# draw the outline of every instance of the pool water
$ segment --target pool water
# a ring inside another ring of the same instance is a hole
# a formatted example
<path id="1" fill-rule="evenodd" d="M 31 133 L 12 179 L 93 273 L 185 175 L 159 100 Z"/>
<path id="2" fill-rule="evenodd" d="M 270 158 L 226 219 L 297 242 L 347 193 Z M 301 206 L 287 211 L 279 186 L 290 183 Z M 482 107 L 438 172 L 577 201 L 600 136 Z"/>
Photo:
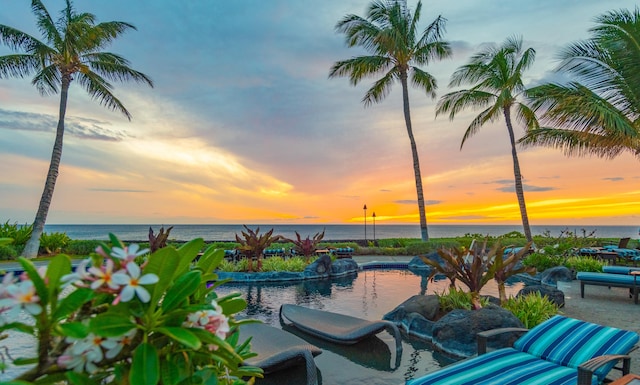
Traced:
<path id="1" fill-rule="evenodd" d="M 334 279 L 305 281 L 293 283 L 283 283 L 227 284 L 217 289 L 219 296 L 238 291 L 248 301 L 248 308 L 238 316 L 258 319 L 281 329 L 278 312 L 281 304 L 288 303 L 350 315 L 371 320 L 379 320 L 398 305 L 414 295 L 442 293 L 448 290 L 449 280 L 427 282 L 427 277 L 415 274 L 407 270 L 375 270 L 363 270 L 354 275 Z M 434 351 L 428 342 L 403 334 L 403 349 L 401 355 L 396 358 L 394 338 L 384 330 L 375 337 L 350 346 L 337 345 L 320 340 L 289 327 L 284 328 L 324 350 L 315 359 L 321 384 L 330 385 L 347 384 L 351 385 L 400 384 L 452 363 L 455 359 Z M 256 383 L 261 384 L 304 384 L 305 372 L 302 367 L 271 374 Z M 497 286 L 493 281 L 485 286 L 482 294 L 497 296 Z M 514 284 L 507 287 L 507 295 L 515 295 L 523 285 Z"/>

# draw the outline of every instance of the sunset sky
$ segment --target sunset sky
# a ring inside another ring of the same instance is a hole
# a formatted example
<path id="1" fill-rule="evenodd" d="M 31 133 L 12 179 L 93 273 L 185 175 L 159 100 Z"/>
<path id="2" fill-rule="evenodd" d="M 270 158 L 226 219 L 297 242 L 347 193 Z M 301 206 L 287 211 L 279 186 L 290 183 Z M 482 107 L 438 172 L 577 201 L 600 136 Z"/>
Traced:
<path id="1" fill-rule="evenodd" d="M 114 82 L 115 94 L 133 115 L 132 121 L 93 102 L 78 84 L 72 84 L 68 104 L 62 164 L 47 222 L 53 224 L 124 223 L 140 224 L 325 223 L 361 223 L 364 203 L 379 223 L 414 223 L 419 221 L 411 153 L 402 111 L 400 83 L 383 102 L 366 108 L 360 102 L 374 79 L 366 79 L 354 88 L 347 78 L 328 79 L 329 70 L 334 62 L 366 53 L 359 48 L 346 48 L 343 35 L 336 33 L 334 24 L 347 14 L 365 15 L 369 0 L 233 0 L 141 0 L 75 1 L 77 11 L 94 13 L 100 21 L 127 21 L 139 29 L 125 34 L 108 49 L 129 59 L 132 67 L 152 77 L 156 88 Z M 459 150 L 464 130 L 479 111 L 465 110 L 452 122 L 445 116 L 434 117 L 435 101 L 415 88 L 410 91 L 412 121 L 421 163 L 429 224 L 519 224 L 520 217 L 513 185 L 513 164 L 504 120 L 484 127 Z M 422 67 L 438 79 L 438 98 L 446 92 L 451 74 L 485 43 L 501 43 L 509 36 L 522 35 L 526 46 L 537 50 L 536 61 L 525 77 L 528 87 L 553 78 L 558 50 L 572 41 L 587 38 L 595 16 L 610 10 L 636 7 L 634 1 L 568 0 L 507 1 L 501 0 L 423 1 L 420 31 L 440 14 L 447 19 L 445 39 L 453 46 L 453 58 Z M 556 149 L 534 148 L 519 151 L 529 216 L 532 225 L 640 225 L 640 162 L 628 153 L 612 161 L 596 158 L 568 158 Z M 0 79 L 0 222 L 32 223 L 37 208 L 51 154 L 60 95 L 41 97 L 28 79 Z M 2 0 L 0 22 L 40 37 L 28 1 Z M 65 5 L 63 0 L 44 0 L 54 19 Z M 0 56 L 12 52 L 0 46 Z M 413 10 L 417 1 L 407 1 Z"/>

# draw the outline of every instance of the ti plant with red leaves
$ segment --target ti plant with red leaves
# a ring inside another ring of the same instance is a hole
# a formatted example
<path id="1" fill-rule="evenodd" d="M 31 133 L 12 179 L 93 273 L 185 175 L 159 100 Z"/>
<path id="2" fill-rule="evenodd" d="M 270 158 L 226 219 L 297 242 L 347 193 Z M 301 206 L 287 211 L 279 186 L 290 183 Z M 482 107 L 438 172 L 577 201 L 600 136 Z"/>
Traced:
<path id="1" fill-rule="evenodd" d="M 507 299 L 506 295 L 505 286 L 506 280 L 512 276 L 522 273 L 533 275 L 537 272 L 534 267 L 527 267 L 519 263 L 529 252 L 531 245 L 531 241 L 517 252 L 509 252 L 507 257 L 505 260 L 505 248 L 503 247 L 494 248 L 495 252 L 493 256 L 489 255 L 490 259 L 492 265 L 490 269 L 494 272 L 494 278 L 498 286 L 499 297 L 502 305 L 506 303 Z"/>
<path id="2" fill-rule="evenodd" d="M 149 244 L 150 252 L 152 253 L 158 250 L 167 246 L 167 241 L 171 230 L 172 230 L 173 226 L 167 228 L 166 232 L 164 231 L 164 227 L 161 227 L 157 236 L 154 233 L 153 229 L 150 226 L 149 231 Z"/>
<path id="3" fill-rule="evenodd" d="M 236 249 L 247 257 L 248 265 L 248 271 L 253 272 L 253 265 L 252 261 L 255 257 L 257 261 L 257 271 L 261 271 L 262 267 L 263 251 L 273 243 L 284 238 L 280 235 L 272 236 L 274 229 L 271 230 L 261 235 L 259 234 L 260 230 L 259 226 L 254 232 L 245 225 L 242 226 L 247 230 L 241 232 L 244 239 L 240 238 L 236 233 L 236 240 L 240 245 Z"/>
<path id="4" fill-rule="evenodd" d="M 296 240 L 290 239 L 286 239 L 287 242 L 291 242 L 294 244 L 293 248 L 295 252 L 299 254 L 304 256 L 307 263 L 309 263 L 311 257 L 317 249 L 320 242 L 324 236 L 325 232 L 324 230 L 320 233 L 316 233 L 311 240 L 308 235 L 306 239 L 302 239 L 300 235 L 297 231 L 295 233 L 297 238 Z"/>

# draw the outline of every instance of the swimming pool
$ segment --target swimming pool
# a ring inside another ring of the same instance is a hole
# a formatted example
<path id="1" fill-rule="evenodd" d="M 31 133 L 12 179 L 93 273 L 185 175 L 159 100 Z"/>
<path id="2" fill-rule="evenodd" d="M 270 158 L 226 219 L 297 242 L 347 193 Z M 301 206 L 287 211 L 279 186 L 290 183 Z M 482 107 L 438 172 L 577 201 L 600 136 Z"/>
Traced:
<path id="1" fill-rule="evenodd" d="M 266 323 L 281 328 L 278 313 L 281 304 L 288 303 L 350 315 L 371 320 L 378 320 L 412 295 L 441 293 L 448 290 L 449 280 L 444 280 L 427 283 L 426 276 L 419 275 L 405 269 L 372 269 L 360 271 L 357 274 L 333 279 L 300 281 L 293 283 L 233 283 L 222 286 L 216 291 L 221 295 L 239 291 L 247 301 L 248 306 L 241 316 L 262 320 Z M 430 343 L 403 334 L 403 352 L 396 358 L 394 338 L 386 332 L 355 345 L 343 346 L 325 342 L 290 328 L 285 329 L 323 349 L 323 353 L 315 358 L 319 373 L 320 383 L 326 385 L 350 384 L 348 385 L 404 384 L 406 380 L 417 377 L 452 363 L 453 359 L 432 350 Z M 263 384 L 293 385 L 303 383 L 305 376 L 304 368 L 300 367 L 280 373 L 274 373 L 256 383 Z M 491 281 L 481 293 L 497 296 L 497 286 Z M 523 284 L 515 284 L 508 287 L 508 295 L 515 295 Z"/>

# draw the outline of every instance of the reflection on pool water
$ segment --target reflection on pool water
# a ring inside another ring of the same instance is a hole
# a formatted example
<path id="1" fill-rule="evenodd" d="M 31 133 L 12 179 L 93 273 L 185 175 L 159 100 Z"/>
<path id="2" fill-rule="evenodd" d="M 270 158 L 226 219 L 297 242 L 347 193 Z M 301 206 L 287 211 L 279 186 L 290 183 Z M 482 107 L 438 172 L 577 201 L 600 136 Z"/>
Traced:
<path id="1" fill-rule="evenodd" d="M 281 329 L 278 313 L 281 304 L 288 303 L 350 315 L 371 320 L 378 320 L 412 295 L 441 293 L 448 290 L 449 280 L 441 280 L 427 283 L 426 276 L 417 275 L 407 270 L 363 270 L 354 275 L 328 280 L 313 280 L 291 283 L 226 284 L 216 291 L 221 295 L 239 291 L 248 302 L 248 307 L 241 315 L 250 318 L 258 319 Z M 404 384 L 406 380 L 417 377 L 451 363 L 453 359 L 433 350 L 428 342 L 403 335 L 403 350 L 400 357 L 396 357 L 394 338 L 386 332 L 382 332 L 375 337 L 351 346 L 331 344 L 286 327 L 287 331 L 291 332 L 323 349 L 323 353 L 315 358 L 322 384 L 329 385 L 347 384 L 351 385 Z M 305 376 L 304 367 L 269 375 L 257 384 L 301 384 Z M 497 296 L 497 285 L 491 282 L 483 289 L 482 294 Z M 523 284 L 515 284 L 507 287 L 507 295 L 515 295 Z"/>

